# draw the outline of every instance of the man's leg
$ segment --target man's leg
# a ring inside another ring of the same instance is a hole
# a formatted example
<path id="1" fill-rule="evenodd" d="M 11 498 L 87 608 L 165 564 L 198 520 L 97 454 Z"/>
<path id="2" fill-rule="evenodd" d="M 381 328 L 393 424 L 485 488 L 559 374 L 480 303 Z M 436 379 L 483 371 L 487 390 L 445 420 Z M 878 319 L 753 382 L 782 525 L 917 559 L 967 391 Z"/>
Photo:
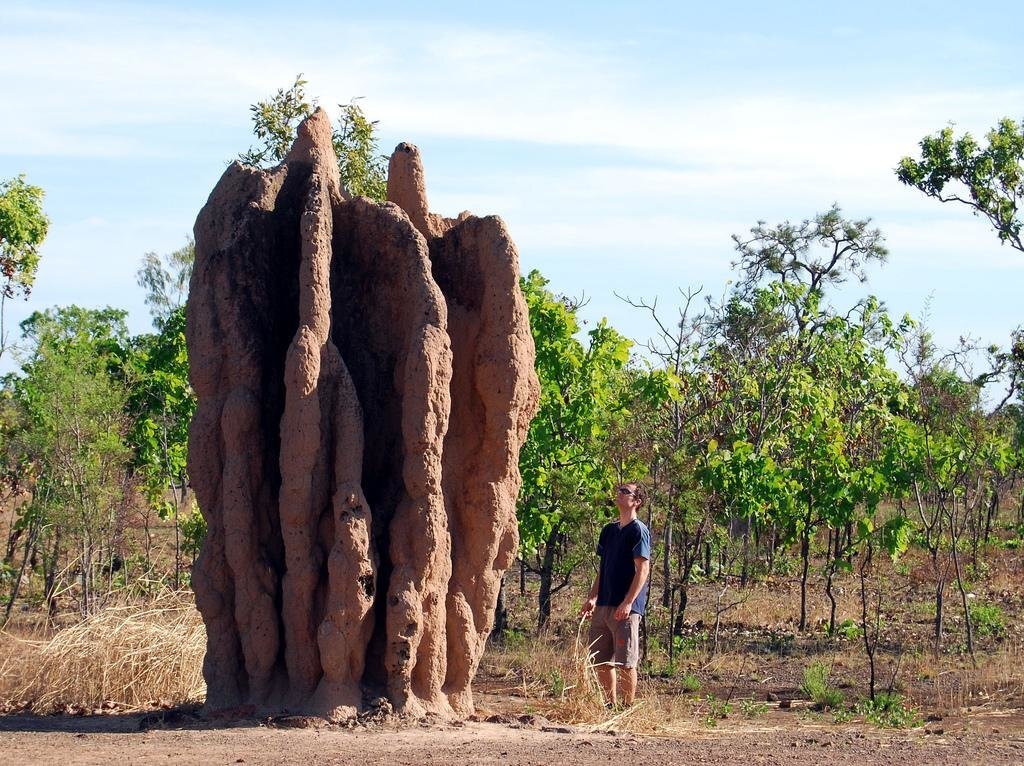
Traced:
<path id="1" fill-rule="evenodd" d="M 637 683 L 637 669 L 634 667 L 629 668 L 620 666 L 618 675 L 621 692 L 621 701 L 626 706 L 633 705 Z"/>
<path id="2" fill-rule="evenodd" d="M 618 677 L 619 693 L 619 701 L 626 706 L 633 705 L 637 684 L 637 667 L 639 659 L 639 624 L 640 616 L 632 613 L 627 619 L 618 622 L 615 633 L 615 658 L 619 668 Z"/>
<path id="3" fill-rule="evenodd" d="M 614 706 L 616 699 L 616 682 L 613 661 L 615 657 L 615 639 L 609 623 L 611 613 L 607 607 L 599 606 L 593 612 L 589 636 L 589 643 L 592 660 L 594 664 L 599 683 L 604 693 L 605 702 Z"/>
<path id="4" fill-rule="evenodd" d="M 616 691 L 616 677 L 614 665 L 607 663 L 601 663 L 596 668 L 598 679 L 604 692 L 604 699 L 606 704 L 614 706 L 617 700 Z"/>

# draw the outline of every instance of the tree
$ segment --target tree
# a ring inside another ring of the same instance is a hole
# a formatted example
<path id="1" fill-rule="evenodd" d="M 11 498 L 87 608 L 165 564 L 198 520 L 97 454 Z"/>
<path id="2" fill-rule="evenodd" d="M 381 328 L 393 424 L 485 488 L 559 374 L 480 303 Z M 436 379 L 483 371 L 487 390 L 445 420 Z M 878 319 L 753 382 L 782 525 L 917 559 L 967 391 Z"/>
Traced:
<path id="1" fill-rule="evenodd" d="M 718 310 L 718 336 L 706 359 L 718 396 L 703 476 L 733 515 L 758 524 L 769 524 L 785 541 L 798 537 L 802 564 L 800 630 L 806 629 L 806 593 L 812 537 L 823 522 L 829 530 L 830 563 L 827 567 L 827 591 L 836 613 L 831 581 L 841 558 L 840 531 L 849 542 L 858 509 L 864 508 L 867 497 L 878 495 L 878 475 L 868 470 L 872 459 L 866 435 L 880 428 L 888 414 L 886 405 L 898 382 L 885 363 L 885 350 L 894 348 L 901 334 L 873 297 L 862 298 L 844 315 L 826 303 L 826 289 L 853 277 L 865 282 L 867 264 L 884 261 L 888 255 L 881 233 L 866 220 L 846 220 L 837 205 L 828 211 L 796 225 L 786 222 L 771 228 L 759 222 L 748 238 L 734 237 L 741 275 L 730 299 Z"/>
<path id="2" fill-rule="evenodd" d="M 183 308 L 187 298 L 195 255 L 194 241 L 190 235 L 184 246 L 162 256 L 152 251 L 145 253 L 142 262 L 136 274 L 137 284 L 146 291 L 145 302 L 149 308 L 155 323 L 159 326 L 178 310 Z"/>
<path id="3" fill-rule="evenodd" d="M 656 505 L 664 510 L 661 534 L 661 577 L 663 587 L 661 605 L 667 608 L 666 639 L 670 661 L 674 659 L 675 645 L 673 637 L 681 634 L 691 579 L 702 548 L 714 522 L 706 492 L 697 475 L 701 451 L 694 436 L 707 424 L 711 393 L 700 362 L 705 356 L 709 323 L 707 313 L 693 313 L 693 302 L 701 290 L 681 292 L 683 303 L 674 321 L 665 320 L 659 312 L 657 299 L 650 301 L 623 298 L 627 303 L 648 313 L 655 326 L 655 334 L 645 343 L 648 353 L 660 362 L 668 394 L 644 398 L 639 409 L 648 416 L 639 422 L 649 422 L 650 446 L 649 528 L 656 530 L 653 516 Z"/>
<path id="4" fill-rule="evenodd" d="M 628 364 L 630 342 L 603 321 L 588 333 L 586 346 L 576 336 L 580 329 L 576 315 L 579 306 L 548 291 L 547 281 L 535 270 L 521 280 L 529 311 L 531 329 L 536 347 L 536 367 L 541 389 L 540 405 L 520 454 L 521 487 L 519 509 L 520 546 L 523 564 L 539 574 L 538 629 L 546 627 L 554 594 L 568 586 L 573 570 L 592 553 L 572 546 L 581 540 L 580 529 L 596 525 L 596 509 L 607 505 L 616 478 L 604 457 L 609 411 L 616 409 L 616 380 Z"/>
<path id="5" fill-rule="evenodd" d="M 1001 427 L 1000 417 L 985 414 L 983 390 L 990 377 L 975 379 L 966 374 L 961 351 L 940 354 L 928 330 L 923 327 L 901 353 L 914 396 L 913 408 L 908 418 L 907 435 L 898 456 L 912 478 L 912 505 L 920 522 L 919 537 L 929 555 L 934 585 L 934 649 L 937 654 L 941 649 L 944 629 L 945 589 L 951 578 L 957 584 L 964 613 L 967 649 L 973 654 L 973 633 L 967 595 L 965 565 L 962 556 L 963 539 L 974 519 L 985 512 L 985 502 L 998 487 L 1013 458 L 1012 433 Z"/>
<path id="6" fill-rule="evenodd" d="M 186 469 L 189 424 L 196 407 L 196 400 L 188 379 L 188 361 L 185 340 L 185 315 L 183 307 L 178 307 L 163 320 L 158 334 L 144 335 L 134 339 L 130 359 L 132 373 L 127 405 L 132 417 L 132 425 L 128 437 L 134 451 L 134 461 L 148 505 L 164 520 L 173 520 L 175 535 L 174 586 L 180 588 L 182 515 L 188 483 Z"/>
<path id="7" fill-rule="evenodd" d="M 124 440 L 129 423 L 125 414 L 126 391 L 124 369 L 126 339 L 125 312 L 113 309 L 94 310 L 71 306 L 36 312 L 20 324 L 27 350 L 20 374 L 11 383 L 13 398 L 20 416 L 14 436 L 26 477 L 30 501 L 18 509 L 20 523 L 28 530 L 24 555 L 31 558 L 38 550 L 44 563 L 44 595 L 51 608 L 61 570 L 77 572 L 80 609 L 84 615 L 93 610 L 106 574 L 108 591 L 121 554 L 121 535 L 130 479 L 128 468 L 130 451 Z M 8 603 L 8 613 L 17 595 L 17 580 Z"/>
<path id="8" fill-rule="evenodd" d="M 345 104 L 340 104 L 341 114 L 332 134 L 341 180 L 348 193 L 381 201 L 386 198 L 386 157 L 380 154 L 376 132 L 377 121 L 370 121 L 365 115 L 356 98 Z M 294 140 L 298 125 L 316 110 L 317 99 L 308 100 L 305 91 L 306 82 L 299 73 L 290 89 L 280 89 L 266 101 L 262 101 L 251 106 L 254 133 L 262 142 L 261 146 L 252 148 L 239 157 L 244 164 L 266 167 L 282 161 Z"/>
<path id="9" fill-rule="evenodd" d="M 20 294 L 26 296 L 30 293 L 35 277 L 39 260 L 38 250 L 48 231 L 49 221 L 42 208 L 44 193 L 40 187 L 28 184 L 21 175 L 13 179 L 0 183 L 0 271 L 3 281 L 0 287 L 0 357 L 6 349 L 6 333 L 4 325 L 4 312 L 6 301 Z"/>
<path id="10" fill-rule="evenodd" d="M 1024 223 L 1019 208 L 1024 196 L 1024 124 L 1004 117 L 986 136 L 986 145 L 979 144 L 968 132 L 957 138 L 950 126 L 920 141 L 920 158 L 903 157 L 895 171 L 900 181 L 943 203 L 956 203 L 968 206 L 974 214 L 985 217 L 996 231 L 1001 241 L 1022 252 L 1024 247 L 1021 234 Z"/>

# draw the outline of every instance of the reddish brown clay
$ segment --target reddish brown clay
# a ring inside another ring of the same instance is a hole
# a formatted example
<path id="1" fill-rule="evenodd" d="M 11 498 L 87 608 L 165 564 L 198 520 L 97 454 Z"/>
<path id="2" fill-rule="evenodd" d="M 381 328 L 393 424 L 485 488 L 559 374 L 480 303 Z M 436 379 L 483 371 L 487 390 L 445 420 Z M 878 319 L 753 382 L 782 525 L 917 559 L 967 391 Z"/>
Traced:
<path id="1" fill-rule="evenodd" d="M 387 204 L 349 197 L 341 187 L 327 117 L 319 110 L 300 127 L 295 144 L 282 164 L 268 171 L 230 165 L 196 221 L 196 260 L 188 306 L 187 341 L 198 406 L 190 433 L 190 476 L 209 530 L 192 577 L 208 638 L 204 668 L 210 709 L 246 705 L 338 717 L 355 714 L 367 696 L 386 695 L 397 709 L 413 714 L 467 715 L 473 711 L 471 685 L 491 622 L 500 579 L 518 546 L 514 504 L 520 483 L 516 460 L 539 397 L 527 313 L 518 285 L 518 255 L 502 222 L 497 217 L 447 219 L 429 212 L 418 149 L 401 143 L 390 162 Z"/>

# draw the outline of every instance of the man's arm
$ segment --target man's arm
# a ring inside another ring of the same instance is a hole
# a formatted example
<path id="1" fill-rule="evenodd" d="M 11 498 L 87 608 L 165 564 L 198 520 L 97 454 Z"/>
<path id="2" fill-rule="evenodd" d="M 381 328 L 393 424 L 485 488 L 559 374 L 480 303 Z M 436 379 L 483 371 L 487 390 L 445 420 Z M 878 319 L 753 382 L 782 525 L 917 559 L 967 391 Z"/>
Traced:
<path id="1" fill-rule="evenodd" d="M 596 606 L 596 602 L 599 588 L 600 574 L 600 570 L 595 578 L 587 599 L 581 608 L 581 616 L 585 618 L 591 616 Z"/>
<path id="2" fill-rule="evenodd" d="M 640 591 L 647 580 L 649 572 L 650 564 L 648 558 L 636 556 L 634 560 L 635 572 L 634 577 L 623 601 L 615 610 L 614 617 L 617 620 L 624 620 L 628 618 L 635 600 Z"/>
<path id="3" fill-rule="evenodd" d="M 600 560 L 595 578 L 587 599 L 581 608 L 580 614 L 584 618 L 590 617 L 596 607 L 596 603 L 599 591 L 601 571 L 603 563 L 604 547 L 604 538 L 606 526 L 600 533 L 596 548 L 596 552 Z"/>

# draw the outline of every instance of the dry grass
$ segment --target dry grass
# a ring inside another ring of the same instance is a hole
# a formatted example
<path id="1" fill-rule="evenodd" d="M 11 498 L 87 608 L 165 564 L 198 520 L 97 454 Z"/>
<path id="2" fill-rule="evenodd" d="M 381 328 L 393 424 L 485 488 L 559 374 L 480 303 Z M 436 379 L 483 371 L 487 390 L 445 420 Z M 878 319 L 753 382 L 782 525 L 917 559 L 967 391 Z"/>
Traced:
<path id="1" fill-rule="evenodd" d="M 490 649 L 485 657 L 483 670 L 488 676 L 504 678 L 510 682 L 503 692 L 520 698 L 525 711 L 538 713 L 553 721 L 572 724 L 585 731 L 626 731 L 649 734 L 663 732 L 669 729 L 691 726 L 701 717 L 700 704 L 681 694 L 667 694 L 654 682 L 640 678 L 636 704 L 624 710 L 610 710 L 605 707 L 597 678 L 595 665 L 586 642 L 586 622 L 580 621 L 571 652 L 566 649 L 565 642 L 554 639 L 528 639 L 524 644 Z"/>
<path id="2" fill-rule="evenodd" d="M 1024 644 L 1010 642 L 997 651 L 977 656 L 978 666 L 974 667 L 966 659 L 947 656 L 938 657 L 925 651 L 907 662 L 908 673 L 918 679 L 921 691 L 928 694 L 936 711 L 943 714 L 958 713 L 975 708 L 1002 704 L 1009 699 L 1024 699 Z"/>
<path id="3" fill-rule="evenodd" d="M 205 692 L 201 669 L 205 648 L 205 632 L 190 593 L 169 593 L 151 601 L 112 606 L 43 640 L 32 640 L 0 632 L 0 699 L 9 707 L 26 708 L 40 714 L 76 709 L 137 708 L 161 704 L 176 704 L 203 699 Z"/>

